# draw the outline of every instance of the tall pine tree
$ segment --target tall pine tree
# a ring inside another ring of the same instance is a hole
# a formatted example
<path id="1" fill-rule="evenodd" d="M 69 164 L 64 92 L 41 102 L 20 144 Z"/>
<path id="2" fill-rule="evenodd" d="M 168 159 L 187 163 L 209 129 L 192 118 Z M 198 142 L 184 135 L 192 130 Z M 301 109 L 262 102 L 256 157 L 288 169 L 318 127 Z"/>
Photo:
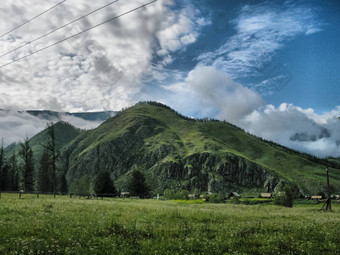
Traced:
<path id="1" fill-rule="evenodd" d="M 22 171 L 23 179 L 23 188 L 27 191 L 32 191 L 33 189 L 33 177 L 34 171 L 33 156 L 33 152 L 29 144 L 29 141 L 27 137 L 24 142 L 25 143 L 20 143 L 20 149 L 19 154 L 23 161 Z"/>
<path id="2" fill-rule="evenodd" d="M 146 180 L 143 174 L 143 173 L 138 170 L 134 170 L 132 173 L 132 176 L 129 181 L 127 186 L 128 190 L 132 196 L 138 196 L 144 198 L 148 197 L 149 193 L 149 188 L 146 183 Z"/>
<path id="3" fill-rule="evenodd" d="M 116 190 L 114 184 L 108 171 L 102 171 L 100 172 L 99 172 L 95 180 L 94 189 L 95 193 L 98 194 L 104 194 L 107 196 L 113 196 L 116 194 Z"/>
<path id="4" fill-rule="evenodd" d="M 4 155 L 3 142 L 2 142 L 0 150 L 0 191 L 4 190 L 4 185 L 5 181 L 4 176 L 5 178 L 3 169 L 4 167 Z"/>
<path id="5" fill-rule="evenodd" d="M 51 172 L 52 184 L 53 188 L 54 196 L 56 196 L 57 182 L 57 176 L 56 172 L 57 172 L 56 164 L 59 154 L 59 153 L 56 148 L 56 140 L 54 127 L 54 123 L 49 123 L 48 125 L 47 123 L 47 128 L 50 139 L 48 143 L 45 147 L 47 150 L 50 157 L 50 163 L 52 171 Z"/>
<path id="6" fill-rule="evenodd" d="M 49 155 L 47 150 L 45 150 L 41 158 L 40 163 L 38 175 L 38 185 L 39 191 L 44 192 L 52 192 L 53 190 L 52 182 L 51 180 L 51 176 L 50 171 L 51 173 L 50 164 Z"/>
<path id="7" fill-rule="evenodd" d="M 19 187 L 19 176 L 18 169 L 17 160 L 15 152 L 13 152 L 11 157 L 9 161 L 9 165 L 10 169 L 9 176 L 10 190 L 13 191 L 18 191 Z"/>

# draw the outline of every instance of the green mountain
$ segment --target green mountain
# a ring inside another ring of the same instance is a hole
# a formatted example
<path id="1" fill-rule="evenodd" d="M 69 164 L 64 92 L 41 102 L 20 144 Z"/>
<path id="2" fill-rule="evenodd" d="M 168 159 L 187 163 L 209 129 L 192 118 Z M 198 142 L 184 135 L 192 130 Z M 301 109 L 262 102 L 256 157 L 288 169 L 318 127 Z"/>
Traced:
<path id="1" fill-rule="evenodd" d="M 114 117 L 109 119 L 97 128 L 92 130 L 83 132 L 68 144 L 63 150 L 59 167 L 66 171 L 69 186 L 81 177 L 86 175 L 93 180 L 99 171 L 108 170 L 114 178 L 118 190 L 125 191 L 128 178 L 134 169 L 140 170 L 145 174 L 148 184 L 154 192 L 161 192 L 168 188 L 179 190 L 185 189 L 190 190 L 196 189 L 213 192 L 222 191 L 226 192 L 235 191 L 242 193 L 257 193 L 265 191 L 273 191 L 281 182 L 290 183 L 301 194 L 315 194 L 326 190 L 325 168 L 329 161 L 321 160 L 257 138 L 228 123 L 211 120 L 195 120 L 183 116 L 166 106 L 152 102 L 148 103 L 140 103 L 119 113 Z M 340 168 L 330 168 L 330 174 L 332 189 L 335 193 L 340 193 Z"/>
<path id="2" fill-rule="evenodd" d="M 62 150 L 64 146 L 71 142 L 74 139 L 83 131 L 78 129 L 66 122 L 61 121 L 54 124 L 55 135 L 56 139 L 56 150 Z M 31 138 L 29 141 L 29 143 L 32 149 L 34 161 L 35 169 L 38 169 L 40 160 L 43 154 L 44 150 L 43 145 L 46 145 L 49 139 L 49 135 L 47 129 L 45 129 Z M 20 147 L 18 144 L 11 144 L 4 150 L 5 154 L 5 157 L 9 158 L 14 151 L 17 155 Z"/>

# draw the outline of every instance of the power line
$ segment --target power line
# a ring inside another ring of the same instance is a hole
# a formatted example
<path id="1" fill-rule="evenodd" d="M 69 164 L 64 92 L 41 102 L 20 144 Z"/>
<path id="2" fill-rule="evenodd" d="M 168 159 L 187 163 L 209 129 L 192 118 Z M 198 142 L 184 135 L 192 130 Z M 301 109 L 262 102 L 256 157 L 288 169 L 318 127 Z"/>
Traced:
<path id="1" fill-rule="evenodd" d="M 109 3 L 84 15 L 66 24 L 62 25 L 62 26 L 51 31 L 37 38 L 22 45 L 1 55 L 0 54 L 0 58 L 20 49 L 39 40 L 47 36 L 60 30 L 61 29 L 66 27 L 88 16 L 111 5 L 119 1 L 120 0 L 116 0 L 114 1 Z"/>
<path id="2" fill-rule="evenodd" d="M 64 0 L 46 10 L 30 19 L 21 24 L 7 32 L 1 35 L 0 38 L 4 37 L 4 36 L 9 34 L 14 31 L 30 22 L 46 13 L 60 5 L 66 1 L 68 0 Z"/>
<path id="3" fill-rule="evenodd" d="M 107 23 L 117 19 L 128 14 L 138 10 L 147 6 L 153 3 L 158 1 L 159 0 L 154 0 L 152 1 L 147 3 L 131 10 L 121 14 L 103 22 L 89 28 L 73 35 L 69 37 L 63 39 L 40 49 L 33 52 L 22 57 L 16 59 L 12 61 L 0 66 L 0 69 L 14 63 L 33 55 L 40 52 L 45 50 L 54 46 L 70 39 L 78 36 L 82 34 L 100 26 Z"/>

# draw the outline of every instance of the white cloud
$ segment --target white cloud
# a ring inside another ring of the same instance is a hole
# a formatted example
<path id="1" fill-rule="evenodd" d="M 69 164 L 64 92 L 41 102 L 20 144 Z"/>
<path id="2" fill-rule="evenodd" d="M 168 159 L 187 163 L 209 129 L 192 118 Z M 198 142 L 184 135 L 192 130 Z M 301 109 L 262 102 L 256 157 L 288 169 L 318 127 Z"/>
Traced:
<path id="1" fill-rule="evenodd" d="M 31 137 L 37 133 L 45 128 L 47 121 L 38 118 L 33 116 L 26 113 L 21 113 L 13 111 L 0 111 L 0 135 L 4 140 L 4 145 L 6 146 L 14 142 L 23 141 L 27 137 Z"/>
<path id="2" fill-rule="evenodd" d="M 158 56 L 168 56 L 172 52 L 182 49 L 196 41 L 199 35 L 200 29 L 204 26 L 210 24 L 208 20 L 199 17 L 200 13 L 191 5 L 187 3 L 187 7 L 179 12 L 174 12 L 167 16 L 167 17 L 161 24 L 162 29 L 156 35 L 159 41 L 160 46 L 157 52 Z M 168 64 L 173 62 L 169 60 L 165 63 Z"/>
<path id="3" fill-rule="evenodd" d="M 279 50 L 284 47 L 286 42 L 293 39 L 299 35 L 309 35 L 321 31 L 320 25 L 316 20 L 315 14 L 310 8 L 287 2 L 281 7 L 270 3 L 242 7 L 242 9 L 237 19 L 233 21 L 234 28 L 237 32 L 232 36 L 221 46 L 215 51 L 202 54 L 198 59 L 203 65 L 211 65 L 218 69 L 230 74 L 233 79 L 239 79 L 252 77 L 261 80 L 256 84 L 248 84 L 251 86 L 256 86 L 256 89 L 264 94 L 270 93 L 274 86 L 278 86 L 288 80 L 290 75 L 280 64 L 275 62 L 273 58 L 274 54 Z"/>
<path id="4" fill-rule="evenodd" d="M 7 110 L 0 110 L 0 139 L 3 138 L 5 146 L 15 142 L 23 141 L 26 137 L 30 138 L 46 128 L 47 123 L 51 122 L 55 123 L 62 120 L 69 123 L 78 128 L 85 129 L 92 129 L 97 127 L 104 121 L 91 121 L 87 120 L 77 117 L 61 113 L 57 115 L 43 114 L 36 116 L 30 114 L 26 112 L 11 111 Z"/>
<path id="5" fill-rule="evenodd" d="M 178 83 L 165 87 L 168 90 L 173 93 L 173 94 L 163 101 L 174 106 L 177 109 L 186 114 L 190 115 L 194 114 L 202 117 L 216 115 L 220 118 L 233 122 L 240 119 L 253 111 L 253 110 L 264 104 L 262 98 L 255 92 L 234 81 L 226 74 L 217 70 L 212 67 L 198 66 L 189 73 L 184 83 Z"/>
<path id="6" fill-rule="evenodd" d="M 151 76 L 155 71 L 150 64 L 159 51 L 164 53 L 158 55 L 157 60 L 162 68 L 173 61 L 173 53 L 183 50 L 190 44 L 196 41 L 200 28 L 206 24 L 205 20 L 201 18 L 199 13 L 191 4 L 183 4 L 181 8 L 172 8 L 175 3 L 171 0 L 161 0 L 146 7 L 61 44 L 46 51 L 34 55 L 0 70 L 0 108 L 11 109 L 46 109 L 61 111 L 117 110 L 134 103 L 140 96 L 144 87 L 143 79 L 148 72 Z M 112 1 L 104 0 L 91 2 L 83 0 L 66 1 L 58 8 L 30 23 L 26 26 L 0 39 L 0 54 L 10 50 L 99 7 Z M 148 2 L 140 0 L 120 1 L 106 9 L 91 16 L 36 43 L 0 59 L 0 65 L 57 41 Z M 1 32 L 7 31 L 14 27 L 25 19 L 31 17 L 55 4 L 60 1 L 16 0 L 3 0 L 0 12 L 1 18 L 0 22 Z"/>
<path id="7" fill-rule="evenodd" d="M 315 113 L 312 109 L 305 109 L 289 104 L 283 103 L 277 108 L 271 105 L 268 105 L 253 112 L 243 119 L 236 122 L 247 131 L 251 133 L 294 149 L 322 157 L 332 156 L 336 157 L 340 157 L 340 121 L 338 118 L 340 115 L 340 106 L 333 110 L 320 115 Z"/>

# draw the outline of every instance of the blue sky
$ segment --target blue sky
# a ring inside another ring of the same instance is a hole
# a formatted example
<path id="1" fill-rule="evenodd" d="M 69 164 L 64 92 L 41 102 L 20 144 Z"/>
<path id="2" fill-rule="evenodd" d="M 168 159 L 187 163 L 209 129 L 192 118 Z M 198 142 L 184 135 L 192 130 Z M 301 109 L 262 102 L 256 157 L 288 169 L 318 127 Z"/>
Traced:
<path id="1" fill-rule="evenodd" d="M 339 47 L 340 43 L 340 3 L 336 0 L 277 0 L 273 1 L 245 0 L 159 0 L 154 3 L 42 52 L 0 69 L 0 109 L 19 110 L 47 110 L 75 112 L 110 110 L 118 110 L 142 100 L 154 100 L 167 104 L 185 115 L 195 117 L 210 117 L 226 120 L 243 128 L 251 133 L 296 149 L 320 156 L 340 156 L 340 103 L 338 99 L 340 75 Z M 50 31 L 113 1 L 111 0 L 88 1 L 84 0 L 67 0 L 51 11 L 0 39 L 0 53 L 6 53 Z M 0 58 L 0 66 L 109 19 L 147 3 L 146 0 L 121 0 L 69 26 L 5 56 Z M 22 22 L 60 2 L 60 0 L 3 0 L 0 9 L 0 34 L 5 33 Z M 7 111 L 0 116 L 0 123 L 8 128 L 4 132 L 7 136 L 15 126 L 17 117 L 10 118 Z"/>
<path id="2" fill-rule="evenodd" d="M 180 52 L 173 58 L 177 58 L 168 68 L 190 71 L 201 62 L 196 57 L 208 52 L 212 54 L 224 45 L 231 43 L 234 37 L 241 37 L 237 27 L 241 21 L 249 20 L 248 25 L 270 25 L 266 28 L 254 30 L 265 34 L 273 33 L 265 38 L 261 37 L 250 40 L 253 44 L 265 43 L 267 48 L 260 54 L 255 47 L 254 52 L 244 55 L 247 60 L 240 63 L 244 66 L 251 56 L 251 67 L 244 73 L 240 72 L 238 63 L 234 68 L 226 59 L 220 65 L 213 60 L 202 62 L 217 66 L 219 70 L 225 70 L 243 85 L 258 91 L 267 103 L 279 106 L 283 101 L 305 108 L 313 108 L 318 114 L 334 109 L 339 103 L 338 97 L 334 96 L 340 93 L 339 83 L 340 79 L 339 45 L 340 41 L 340 3 L 336 1 L 213 1 L 201 0 L 192 2 L 193 5 L 200 10 L 202 16 L 209 20 L 210 24 L 201 29 L 201 33 L 196 42 L 187 47 L 186 52 Z M 261 86 L 261 82 L 280 75 L 288 77 L 273 81 L 268 87 Z M 223 57 L 231 52 L 227 50 L 214 58 Z M 259 53 L 257 57 L 250 55 L 253 53 Z"/>

